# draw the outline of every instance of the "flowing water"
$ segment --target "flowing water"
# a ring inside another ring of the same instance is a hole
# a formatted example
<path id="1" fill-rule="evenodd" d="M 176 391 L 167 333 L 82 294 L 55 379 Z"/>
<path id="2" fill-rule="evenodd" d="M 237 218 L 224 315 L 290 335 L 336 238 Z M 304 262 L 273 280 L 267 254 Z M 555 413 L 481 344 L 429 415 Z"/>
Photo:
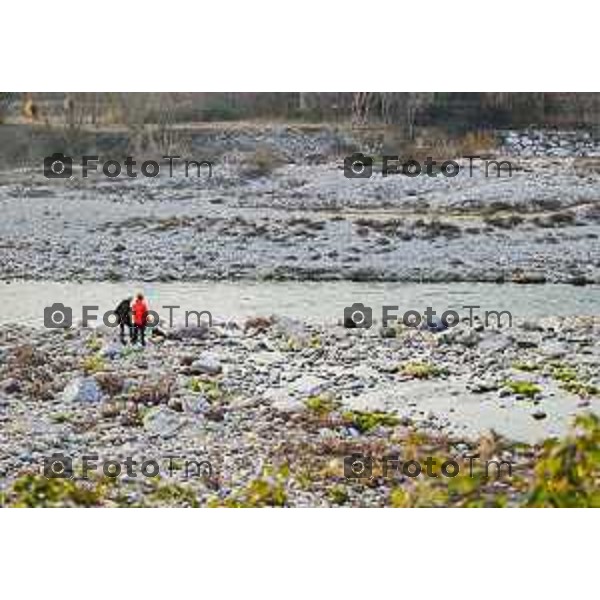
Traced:
<path id="1" fill-rule="evenodd" d="M 314 322 L 334 323 L 343 317 L 344 308 L 357 302 L 372 307 L 373 320 L 381 323 L 382 305 L 397 305 L 396 315 L 411 310 L 422 312 L 429 306 L 439 315 L 446 309 L 456 310 L 463 317 L 470 313 L 464 306 L 479 305 L 472 313 L 484 317 L 486 311 L 509 311 L 513 317 L 535 318 L 549 316 L 600 315 L 600 286 L 577 287 L 565 285 L 532 285 L 469 283 L 435 284 L 333 282 L 211 282 L 187 283 L 21 282 L 0 283 L 0 324 L 13 323 L 42 326 L 45 308 L 59 302 L 72 309 L 74 322 L 81 321 L 83 305 L 99 306 L 98 315 L 113 309 L 121 299 L 140 290 L 144 292 L 151 307 L 167 322 L 171 315 L 173 323 L 184 323 L 185 311 L 209 311 L 214 319 L 232 319 L 253 315 L 283 315 Z M 166 306 L 179 306 L 171 310 Z"/>

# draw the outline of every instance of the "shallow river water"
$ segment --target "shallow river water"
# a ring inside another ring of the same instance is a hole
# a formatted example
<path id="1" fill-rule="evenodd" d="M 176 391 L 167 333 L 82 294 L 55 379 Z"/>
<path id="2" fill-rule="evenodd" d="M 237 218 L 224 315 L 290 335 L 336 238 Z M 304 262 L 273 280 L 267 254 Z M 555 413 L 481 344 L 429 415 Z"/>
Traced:
<path id="1" fill-rule="evenodd" d="M 334 323 L 343 317 L 345 307 L 358 303 L 371 307 L 374 321 L 380 323 L 383 305 L 398 305 L 397 315 L 413 309 L 422 313 L 429 306 L 439 315 L 446 309 L 456 310 L 461 316 L 468 316 L 470 311 L 463 306 L 479 305 L 472 313 L 484 318 L 486 311 L 509 311 L 513 317 L 537 318 L 547 316 L 600 315 L 600 286 L 577 287 L 565 285 L 535 285 L 459 283 L 451 284 L 361 283 L 341 281 L 337 282 L 269 282 L 127 283 L 86 282 L 82 283 L 32 282 L 0 283 L 0 324 L 15 323 L 42 326 L 45 308 L 59 302 L 72 309 L 74 322 L 81 321 L 83 305 L 99 306 L 98 314 L 113 309 L 122 298 L 139 290 L 145 293 L 151 307 L 167 321 L 171 314 L 173 323 L 183 323 L 186 311 L 209 311 L 214 318 L 227 320 L 252 315 L 282 315 L 315 322 Z M 179 306 L 172 309 L 166 306 Z"/>

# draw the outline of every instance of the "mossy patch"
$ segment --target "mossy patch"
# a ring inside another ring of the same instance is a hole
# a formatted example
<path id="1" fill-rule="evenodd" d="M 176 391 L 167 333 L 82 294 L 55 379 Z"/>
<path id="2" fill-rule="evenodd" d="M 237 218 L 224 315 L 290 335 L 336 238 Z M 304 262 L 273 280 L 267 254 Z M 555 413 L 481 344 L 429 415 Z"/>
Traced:
<path id="1" fill-rule="evenodd" d="M 189 380 L 188 386 L 191 391 L 197 393 L 201 393 L 206 396 L 210 400 L 220 400 L 224 395 L 218 381 L 214 380 L 203 380 L 195 377 Z"/>
<path id="2" fill-rule="evenodd" d="M 344 421 L 349 425 L 355 427 L 360 433 L 365 433 L 379 427 L 393 427 L 399 424 L 399 418 L 395 415 L 389 413 L 383 412 L 348 411 L 343 414 Z"/>
<path id="3" fill-rule="evenodd" d="M 258 477 L 249 482 L 245 487 L 239 490 L 234 490 L 226 499 L 213 499 L 208 503 L 208 507 L 242 508 L 273 507 L 282 507 L 286 506 L 288 501 L 286 489 L 286 484 L 290 475 L 290 471 L 286 464 L 278 469 L 270 467 L 265 467 L 260 477 Z"/>
<path id="4" fill-rule="evenodd" d="M 307 409 L 318 416 L 322 417 L 326 416 L 340 408 L 340 402 L 330 396 L 322 395 L 314 395 L 316 396 L 311 396 L 304 401 Z"/>
<path id="5" fill-rule="evenodd" d="M 541 386 L 532 382 L 526 381 L 509 380 L 509 381 L 504 382 L 504 385 L 510 389 L 513 393 L 524 396 L 528 398 L 532 398 L 539 394 L 542 390 Z"/>
<path id="6" fill-rule="evenodd" d="M 81 366 L 84 372 L 89 375 L 103 371 L 107 368 L 104 359 L 100 355 L 96 354 L 89 356 L 85 357 L 82 361 Z"/>
<path id="7" fill-rule="evenodd" d="M 427 379 L 439 376 L 443 374 L 443 370 L 430 363 L 418 361 L 413 361 L 400 366 L 399 371 L 402 375 L 416 379 Z"/>
<path id="8" fill-rule="evenodd" d="M 1 505 L 17 507 L 87 507 L 104 506 L 108 490 L 112 483 L 108 480 L 94 481 L 57 478 L 48 478 L 39 473 L 27 473 L 17 479 L 2 499 Z"/>

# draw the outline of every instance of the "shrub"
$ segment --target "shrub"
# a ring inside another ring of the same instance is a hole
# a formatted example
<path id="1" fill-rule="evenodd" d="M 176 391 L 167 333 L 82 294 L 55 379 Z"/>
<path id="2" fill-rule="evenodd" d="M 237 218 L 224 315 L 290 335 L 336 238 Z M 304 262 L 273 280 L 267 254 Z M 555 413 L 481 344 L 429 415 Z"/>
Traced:
<path id="1" fill-rule="evenodd" d="M 569 382 L 573 381 L 577 379 L 577 375 L 576 371 L 569 367 L 558 367 L 553 370 L 552 376 L 555 379 L 562 382 Z"/>
<path id="2" fill-rule="evenodd" d="M 352 426 L 362 433 L 364 433 L 381 426 L 392 427 L 398 425 L 400 421 L 396 415 L 384 412 L 372 412 L 350 411 L 344 413 L 343 417 L 347 424 Z"/>
<path id="3" fill-rule="evenodd" d="M 242 118 L 242 112 L 236 107 L 221 100 L 213 100 L 206 105 L 202 110 L 202 120 L 210 122 L 219 121 L 234 121 Z"/>
<path id="4" fill-rule="evenodd" d="M 600 422 L 597 416 L 589 415 L 576 418 L 574 433 L 562 441 L 552 439 L 544 443 L 542 454 L 535 468 L 535 479 L 525 505 L 531 507 L 600 507 Z"/>
<path id="5" fill-rule="evenodd" d="M 248 483 L 246 487 L 241 490 L 235 491 L 227 498 L 223 500 L 216 499 L 209 502 L 210 507 L 242 508 L 271 507 L 284 507 L 287 503 L 286 483 L 289 477 L 289 468 L 284 465 L 276 471 L 270 467 L 265 467 L 261 476 Z"/>
<path id="6" fill-rule="evenodd" d="M 503 229 L 511 229 L 523 223 L 524 220 L 522 216 L 512 214 L 514 215 L 502 216 L 488 216 L 483 219 L 486 225 Z"/>
<path id="7" fill-rule="evenodd" d="M 344 486 L 340 485 L 334 485 L 328 492 L 329 498 L 332 503 L 336 505 L 342 505 L 348 502 L 349 498 L 348 491 Z"/>
<path id="8" fill-rule="evenodd" d="M 155 405 L 165 403 L 167 403 L 170 398 L 174 383 L 172 379 L 167 378 L 163 378 L 158 380 L 145 382 L 133 389 L 129 394 L 129 398 L 134 402 L 138 403 Z"/>
<path id="9" fill-rule="evenodd" d="M 532 382 L 526 381 L 519 381 L 511 380 L 505 382 L 504 385 L 510 389 L 513 393 L 525 396 L 529 398 L 532 398 L 543 390 L 539 385 Z"/>
<path id="10" fill-rule="evenodd" d="M 193 377 L 189 382 L 188 385 L 191 391 L 204 394 L 209 400 L 217 400 L 221 398 L 223 394 L 218 381 L 209 380 L 209 381 Z"/>
<path id="11" fill-rule="evenodd" d="M 140 504 L 143 506 L 148 506 L 185 507 L 195 508 L 199 507 L 199 503 L 195 493 L 190 489 L 177 484 L 169 483 L 164 483 L 157 479 L 151 483 L 153 489 L 144 497 L 144 501 Z"/>
<path id="12" fill-rule="evenodd" d="M 426 379 L 437 376 L 443 373 L 442 370 L 428 363 L 418 361 L 414 361 L 406 364 L 400 368 L 400 374 L 416 379 Z"/>
<path id="13" fill-rule="evenodd" d="M 107 372 L 105 373 L 98 373 L 95 377 L 102 391 L 111 396 L 115 396 L 123 391 L 125 382 L 122 376 L 116 373 L 111 373 Z"/>
<path id="14" fill-rule="evenodd" d="M 540 369 L 537 365 L 530 363 L 518 362 L 512 365 L 512 367 L 516 370 L 522 371 L 525 372 L 534 372 Z"/>
<path id="15" fill-rule="evenodd" d="M 563 384 L 563 389 L 572 393 L 582 396 L 598 395 L 600 391 L 596 386 L 575 381 L 570 381 Z"/>
<path id="16" fill-rule="evenodd" d="M 103 506 L 108 486 L 107 481 L 79 481 L 71 479 L 53 478 L 47 478 L 39 473 L 27 473 L 17 479 L 2 500 L 1 505 L 19 507 L 82 507 Z"/>
<path id="17" fill-rule="evenodd" d="M 87 374 L 93 374 L 105 370 L 106 366 L 104 359 L 99 355 L 92 355 L 84 358 L 81 365 L 83 370 Z"/>
<path id="18" fill-rule="evenodd" d="M 44 365 L 47 361 L 47 357 L 45 353 L 37 349 L 32 344 L 25 344 L 15 347 L 9 360 L 9 365 L 11 369 L 20 370 L 26 370 Z"/>
<path id="19" fill-rule="evenodd" d="M 261 332 L 268 330 L 273 324 L 273 319 L 268 317 L 262 317 L 259 316 L 255 317 L 250 317 L 245 321 L 244 328 L 244 332 L 252 329 Z"/>
<path id="20" fill-rule="evenodd" d="M 311 396 L 305 400 L 306 409 L 320 417 L 325 417 L 339 408 L 340 404 L 338 401 L 331 397 L 323 395 L 319 395 L 315 396 Z"/>
<path id="21" fill-rule="evenodd" d="M 85 346 L 92 351 L 95 352 L 99 351 L 102 347 L 102 340 L 99 338 L 95 336 L 91 336 L 85 341 Z"/>
<path id="22" fill-rule="evenodd" d="M 256 178 L 269 176 L 277 168 L 283 165 L 285 161 L 282 157 L 269 148 L 259 148 L 255 151 L 248 154 L 245 158 L 242 173 L 246 178 Z"/>

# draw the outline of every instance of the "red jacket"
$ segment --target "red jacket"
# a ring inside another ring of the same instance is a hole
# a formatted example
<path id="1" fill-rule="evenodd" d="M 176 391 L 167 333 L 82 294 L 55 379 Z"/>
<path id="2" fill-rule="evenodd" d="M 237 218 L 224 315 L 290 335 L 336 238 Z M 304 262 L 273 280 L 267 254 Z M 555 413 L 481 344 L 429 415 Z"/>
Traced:
<path id="1" fill-rule="evenodd" d="M 145 326 L 148 314 L 148 303 L 144 300 L 136 299 L 132 306 L 132 318 L 134 325 L 139 326 Z"/>

